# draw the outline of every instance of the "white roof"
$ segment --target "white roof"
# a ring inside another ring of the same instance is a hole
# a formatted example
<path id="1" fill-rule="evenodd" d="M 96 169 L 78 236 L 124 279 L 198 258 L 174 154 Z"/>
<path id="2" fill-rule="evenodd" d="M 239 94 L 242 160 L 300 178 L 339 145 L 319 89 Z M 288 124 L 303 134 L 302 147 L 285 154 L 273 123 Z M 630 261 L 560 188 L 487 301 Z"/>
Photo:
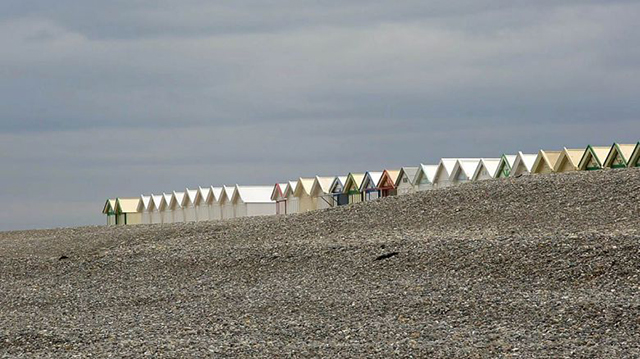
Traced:
<path id="1" fill-rule="evenodd" d="M 220 201 L 223 189 L 222 187 L 215 187 L 211 186 L 211 192 L 212 200 L 218 202 Z M 207 200 L 209 200 L 208 198 Z"/>
<path id="2" fill-rule="evenodd" d="M 199 202 L 206 201 L 204 202 L 208 201 L 211 193 L 211 188 L 209 187 L 204 187 L 206 188 L 201 187 L 200 186 L 198 190 L 199 192 Z"/>
<path id="3" fill-rule="evenodd" d="M 336 178 L 336 176 L 323 177 L 317 176 L 316 175 L 312 189 L 312 193 L 317 190 L 317 188 L 324 194 L 329 193 L 332 185 L 333 183 Z"/>
<path id="4" fill-rule="evenodd" d="M 271 197 L 271 199 L 275 201 L 279 196 L 284 198 L 284 194 L 286 190 L 287 183 L 275 183 L 273 187 Z"/>
<path id="5" fill-rule="evenodd" d="M 299 196 L 298 192 L 303 190 L 305 194 L 310 195 L 315 179 L 313 178 L 299 178 L 296 189 L 292 192 L 298 196 Z"/>
<path id="6" fill-rule="evenodd" d="M 519 151 L 517 157 L 522 164 L 524 164 L 525 168 L 530 172 L 532 169 L 537 157 L 537 154 L 525 154 Z"/>
<path id="7" fill-rule="evenodd" d="M 162 195 L 153 195 L 152 193 L 151 198 L 151 205 L 150 207 L 158 209 L 160 209 L 162 205 L 163 197 Z"/>
<path id="8" fill-rule="evenodd" d="M 165 206 L 170 206 L 172 197 L 172 194 L 163 193 L 163 195 L 162 195 L 164 200 Z"/>
<path id="9" fill-rule="evenodd" d="M 365 180 L 368 180 L 370 184 L 372 187 L 376 187 L 378 184 L 383 174 L 383 172 L 368 172 L 367 171 Z"/>
<path id="10" fill-rule="evenodd" d="M 333 192 L 337 186 L 344 187 L 345 181 L 346 183 L 347 176 L 336 176 L 330 187 L 330 192 Z"/>
<path id="11" fill-rule="evenodd" d="M 451 174 L 458 160 L 459 159 L 447 158 L 442 158 L 438 166 L 442 166 L 445 170 L 448 176 Z"/>
<path id="12" fill-rule="evenodd" d="M 482 168 L 484 167 L 491 176 L 495 178 L 501 159 L 499 158 L 482 158 L 473 176 L 474 179 L 478 177 L 481 169 Z"/>
<path id="13" fill-rule="evenodd" d="M 222 187 L 222 189 L 219 201 L 224 201 L 222 200 L 230 201 L 232 200 L 234 195 L 236 191 L 236 187 L 234 186 L 226 186 L 226 185 Z"/>
<path id="14" fill-rule="evenodd" d="M 273 190 L 273 186 L 240 186 L 236 185 L 236 192 L 233 201 L 237 201 L 238 199 L 245 203 L 271 203 L 275 202 L 271 199 L 271 195 Z"/>
<path id="15" fill-rule="evenodd" d="M 197 199 L 198 190 L 192 190 L 187 188 L 185 191 L 185 197 L 182 201 L 186 201 L 182 203 L 186 203 L 187 200 L 192 203 L 195 204 Z"/>
<path id="16" fill-rule="evenodd" d="M 412 178 L 412 183 L 416 184 L 416 182 L 421 173 L 423 173 L 426 177 L 429 182 L 429 183 L 433 183 L 434 178 L 438 168 L 438 165 L 427 165 L 421 164 L 417 171 L 416 172 L 414 178 Z"/>
<path id="17" fill-rule="evenodd" d="M 458 159 L 458 160 L 455 167 L 459 168 L 464 174 L 470 180 L 473 176 L 480 163 L 481 159 L 479 158 L 461 158 L 463 159 Z"/>
<path id="18" fill-rule="evenodd" d="M 141 195 L 140 197 L 139 210 L 146 211 L 149 209 L 149 205 L 151 200 L 151 196 Z"/>
<path id="19" fill-rule="evenodd" d="M 178 192 L 174 191 L 172 197 L 171 207 L 173 208 L 176 207 L 182 207 L 183 199 L 184 201 L 185 192 Z"/>

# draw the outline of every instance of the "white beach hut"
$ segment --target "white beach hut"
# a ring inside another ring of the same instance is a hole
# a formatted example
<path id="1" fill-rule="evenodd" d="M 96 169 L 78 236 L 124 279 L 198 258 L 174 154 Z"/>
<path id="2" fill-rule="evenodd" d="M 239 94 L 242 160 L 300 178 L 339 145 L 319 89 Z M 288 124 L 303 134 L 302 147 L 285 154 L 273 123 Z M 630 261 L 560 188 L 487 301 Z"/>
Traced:
<path id="1" fill-rule="evenodd" d="M 298 181 L 289 181 L 284 193 L 285 198 L 286 202 L 286 213 L 288 214 L 299 213 L 299 198 L 294 195 L 297 189 Z"/>
<path id="2" fill-rule="evenodd" d="M 209 207 L 208 201 L 210 196 L 211 191 L 211 187 L 199 187 L 195 205 L 196 220 L 200 222 L 202 221 L 206 221 L 210 220 Z"/>
<path id="3" fill-rule="evenodd" d="M 434 186 L 433 183 L 435 175 L 438 169 L 438 165 L 427 165 L 421 164 L 418 168 L 412 181 L 414 191 L 424 191 L 433 189 Z"/>
<path id="4" fill-rule="evenodd" d="M 221 219 L 230 219 L 235 218 L 234 206 L 232 201 L 235 194 L 236 188 L 234 185 L 233 187 L 227 186 L 223 186 L 220 199 L 221 215 Z"/>
<path id="5" fill-rule="evenodd" d="M 150 213 L 151 207 L 151 196 L 141 195 L 140 198 L 137 211 L 141 214 L 141 224 L 151 224 L 151 211 Z"/>
<path id="6" fill-rule="evenodd" d="M 169 201 L 169 206 L 172 212 L 172 223 L 181 223 L 185 222 L 185 213 L 182 206 L 185 195 L 185 192 L 179 192 L 173 191 L 170 203 Z"/>
<path id="7" fill-rule="evenodd" d="M 172 199 L 172 194 L 163 193 L 162 197 L 163 195 L 162 207 L 160 210 L 162 214 L 162 223 L 165 224 L 169 224 L 173 223 L 173 212 L 170 206 Z"/>
<path id="8" fill-rule="evenodd" d="M 531 171 L 536 160 L 537 156 L 536 154 L 525 154 L 519 151 L 517 155 L 513 165 L 510 173 L 510 177 L 514 177 L 522 175 L 527 175 L 531 174 Z"/>
<path id="9" fill-rule="evenodd" d="M 450 186 L 452 184 L 451 179 L 451 175 L 456 164 L 458 160 L 457 158 L 443 158 L 438 165 L 432 182 L 434 188 L 441 188 Z"/>
<path id="10" fill-rule="evenodd" d="M 211 186 L 209 196 L 206 201 L 208 206 L 209 218 L 211 220 L 220 220 L 224 217 L 222 215 L 223 209 L 221 200 L 223 192 L 223 187 L 217 187 Z"/>
<path id="11" fill-rule="evenodd" d="M 455 165 L 452 171 L 450 176 L 451 184 L 458 184 L 470 181 L 474 178 L 473 177 L 481 162 L 481 158 L 465 158 L 457 160 Z"/>
<path id="12" fill-rule="evenodd" d="M 234 208 L 236 218 L 268 215 L 272 215 L 276 214 L 276 209 L 275 202 L 271 198 L 273 187 L 269 186 L 240 186 L 236 185 L 232 201 Z"/>
<path id="13" fill-rule="evenodd" d="M 197 221 L 196 203 L 198 200 L 198 190 L 193 190 L 187 188 L 184 193 L 182 204 L 183 213 L 185 222 L 193 222 Z"/>
<path id="14" fill-rule="evenodd" d="M 164 208 L 162 203 L 164 200 L 162 195 L 153 195 L 152 193 L 149 209 L 151 216 L 151 224 L 162 224 L 162 215 L 161 208 Z"/>
<path id="15" fill-rule="evenodd" d="M 334 206 L 333 197 L 330 191 L 331 186 L 336 178 L 336 176 L 323 176 L 325 177 L 316 176 L 313 183 L 311 190 L 311 197 L 313 201 L 314 205 L 314 209 L 322 209 L 329 208 Z"/>
<path id="16" fill-rule="evenodd" d="M 491 179 L 496 178 L 498 170 L 499 165 L 502 160 L 499 158 L 482 158 L 477 168 L 472 177 L 472 181 L 478 181 L 487 180 Z"/>
<path id="17" fill-rule="evenodd" d="M 402 167 L 399 174 L 395 184 L 396 190 L 398 195 L 410 193 L 414 191 L 413 179 L 414 179 L 418 170 L 418 167 Z"/>

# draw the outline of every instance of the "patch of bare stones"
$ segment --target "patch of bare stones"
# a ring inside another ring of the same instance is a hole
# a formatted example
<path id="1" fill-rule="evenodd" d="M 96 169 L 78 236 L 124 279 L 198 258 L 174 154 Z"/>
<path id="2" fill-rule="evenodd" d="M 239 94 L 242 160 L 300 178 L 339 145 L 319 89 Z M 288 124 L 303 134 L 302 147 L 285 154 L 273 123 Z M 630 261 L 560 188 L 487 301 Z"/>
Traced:
<path id="1" fill-rule="evenodd" d="M 476 183 L 300 215 L 251 218 L 206 223 L 120 227 L 93 227 L 0 233 L 0 357 L 256 357 L 556 357 L 640 357 L 640 169 L 628 169 L 532 176 Z"/>

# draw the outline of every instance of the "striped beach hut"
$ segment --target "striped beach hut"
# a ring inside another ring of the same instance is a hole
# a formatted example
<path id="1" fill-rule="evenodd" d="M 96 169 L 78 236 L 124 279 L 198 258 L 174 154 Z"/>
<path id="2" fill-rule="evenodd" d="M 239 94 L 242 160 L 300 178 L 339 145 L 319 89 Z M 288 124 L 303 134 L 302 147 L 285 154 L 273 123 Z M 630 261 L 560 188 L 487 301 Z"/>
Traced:
<path id="1" fill-rule="evenodd" d="M 580 159 L 581 159 L 585 151 L 584 149 L 568 149 L 564 147 L 555 165 L 554 172 L 560 173 L 567 172 L 577 171 L 579 168 Z"/>
<path id="2" fill-rule="evenodd" d="M 512 168 L 510 172 L 510 177 L 514 177 L 522 175 L 528 175 L 530 174 L 536 159 L 538 155 L 534 154 L 525 154 L 519 151 L 513 164 Z"/>
<path id="3" fill-rule="evenodd" d="M 604 167 L 609 168 L 624 168 L 629 167 L 629 163 L 633 154 L 637 147 L 637 144 L 622 144 L 614 143 L 611 147 L 609 152 L 604 162 Z"/>
<path id="4" fill-rule="evenodd" d="M 472 177 L 471 181 L 479 181 L 491 179 L 496 178 L 498 169 L 501 159 L 499 158 L 482 158 Z"/>
<path id="5" fill-rule="evenodd" d="M 361 189 L 362 183 L 364 179 L 365 175 L 364 173 L 349 173 L 346 180 L 343 190 L 344 194 L 348 195 L 348 204 L 363 202 L 363 198 Z"/>
<path id="6" fill-rule="evenodd" d="M 380 193 L 378 189 L 378 184 L 381 178 L 382 178 L 383 172 L 366 172 L 361 186 L 361 190 L 363 195 L 363 201 L 370 201 L 376 199 L 380 197 Z"/>
<path id="7" fill-rule="evenodd" d="M 415 177 L 419 167 L 402 167 L 398 176 L 395 184 L 396 190 L 398 195 L 407 194 L 413 192 L 414 188 L 413 181 Z"/>
<path id="8" fill-rule="evenodd" d="M 473 177 L 481 162 L 481 158 L 465 158 L 457 160 L 455 165 L 452 171 L 450 176 L 452 184 L 458 184 L 470 181 L 474 178 Z"/>
<path id="9" fill-rule="evenodd" d="M 515 161 L 517 157 L 517 155 L 510 155 L 502 154 L 501 158 L 495 178 L 505 178 L 510 176 L 511 170 Z"/>
<path id="10" fill-rule="evenodd" d="M 313 183 L 311 190 L 311 197 L 313 201 L 314 205 L 314 209 L 324 209 L 329 208 L 334 206 L 333 197 L 330 191 L 331 186 L 336 178 L 336 176 L 316 176 Z"/>
<path id="11" fill-rule="evenodd" d="M 434 181 L 435 175 L 438 169 L 438 165 L 427 165 L 421 164 L 418 168 L 412 181 L 414 191 L 424 191 L 428 190 L 433 189 L 434 185 Z"/>
<path id="12" fill-rule="evenodd" d="M 330 191 L 329 191 L 333 201 L 332 204 L 333 207 L 347 205 L 349 202 L 349 195 L 344 192 L 344 186 L 346 182 L 348 176 L 337 176 L 332 183 L 330 187 Z"/>
<path id="13" fill-rule="evenodd" d="M 109 199 L 105 202 L 102 213 L 106 215 L 106 221 L 107 225 L 116 225 L 116 215 L 115 208 L 116 200 L 115 198 L 113 199 Z"/>
<path id="14" fill-rule="evenodd" d="M 611 148 L 607 146 L 594 146 L 588 145 L 580 161 L 578 166 L 579 170 L 586 170 L 588 171 L 602 169 L 606 158 Z"/>
<path id="15" fill-rule="evenodd" d="M 540 150 L 533 165 L 531 172 L 533 174 L 546 174 L 551 173 L 555 171 L 556 164 L 562 153 L 562 150 L 556 151 Z"/>
<path id="16" fill-rule="evenodd" d="M 377 186 L 381 197 L 395 196 L 397 193 L 396 183 L 398 180 L 401 170 L 391 170 L 385 169 L 382 174 L 381 178 Z"/>

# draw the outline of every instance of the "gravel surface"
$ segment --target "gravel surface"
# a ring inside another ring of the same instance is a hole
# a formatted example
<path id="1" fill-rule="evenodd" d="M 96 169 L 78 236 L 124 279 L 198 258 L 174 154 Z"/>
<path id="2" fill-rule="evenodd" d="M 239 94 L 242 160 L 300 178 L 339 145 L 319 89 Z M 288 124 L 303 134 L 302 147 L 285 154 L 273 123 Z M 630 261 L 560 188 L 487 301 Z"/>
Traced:
<path id="1" fill-rule="evenodd" d="M 116 227 L 93 227 L 0 233 L 0 357 L 204 357 L 480 357 L 640 357 L 640 169 L 625 169 L 535 176 L 475 183 L 300 215 L 251 218 L 209 223 Z"/>

